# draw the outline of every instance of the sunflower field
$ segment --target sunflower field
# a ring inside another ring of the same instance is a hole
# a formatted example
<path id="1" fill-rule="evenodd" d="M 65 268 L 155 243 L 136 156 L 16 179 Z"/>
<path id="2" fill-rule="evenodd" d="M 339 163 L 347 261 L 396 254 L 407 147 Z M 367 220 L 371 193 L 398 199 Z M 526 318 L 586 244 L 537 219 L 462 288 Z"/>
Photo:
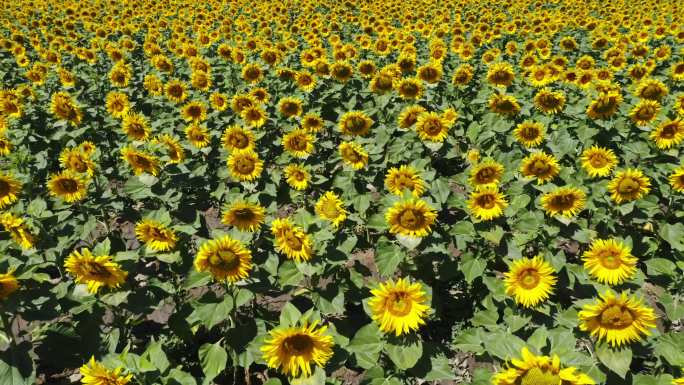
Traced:
<path id="1" fill-rule="evenodd" d="M 684 2 L 673 0 L 384 0 L 259 0 L 9 0 L 0 7 L 0 385 L 255 385 L 456 385 L 684 385 Z"/>

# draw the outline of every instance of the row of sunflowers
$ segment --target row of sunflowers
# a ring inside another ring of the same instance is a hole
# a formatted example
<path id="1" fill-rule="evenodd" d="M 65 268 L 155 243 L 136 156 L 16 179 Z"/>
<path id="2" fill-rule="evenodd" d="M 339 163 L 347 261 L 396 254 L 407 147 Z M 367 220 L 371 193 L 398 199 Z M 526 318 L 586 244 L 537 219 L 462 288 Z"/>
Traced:
<path id="1" fill-rule="evenodd" d="M 684 6 L 677 1 L 512 0 L 382 1 L 287 1 L 21 0 L 5 4 L 0 12 L 0 375 L 3 384 L 168 385 L 255 384 L 379 384 L 568 385 L 615 384 L 684 385 L 684 32 Z"/>

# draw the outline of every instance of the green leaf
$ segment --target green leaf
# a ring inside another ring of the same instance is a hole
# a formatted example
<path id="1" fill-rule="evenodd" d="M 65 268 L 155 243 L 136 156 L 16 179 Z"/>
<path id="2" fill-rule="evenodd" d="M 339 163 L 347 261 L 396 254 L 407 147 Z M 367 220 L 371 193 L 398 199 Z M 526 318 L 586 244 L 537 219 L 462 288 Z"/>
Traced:
<path id="1" fill-rule="evenodd" d="M 659 230 L 659 234 L 663 239 L 669 243 L 671 247 L 679 251 L 684 251 L 684 224 L 680 223 L 674 224 L 662 224 Z"/>
<path id="2" fill-rule="evenodd" d="M 168 375 L 165 380 L 166 380 L 165 385 L 197 385 L 196 381 L 192 375 L 179 369 L 175 368 L 170 370 Z"/>
<path id="3" fill-rule="evenodd" d="M 534 348 L 537 352 L 541 352 L 543 348 L 547 345 L 547 342 L 549 334 L 548 330 L 543 326 L 536 328 L 532 335 L 527 339 L 527 344 Z"/>
<path id="4" fill-rule="evenodd" d="M 233 299 L 229 296 L 225 296 L 222 302 L 214 303 L 196 303 L 194 312 L 188 317 L 188 321 L 192 323 L 200 323 L 209 329 L 228 319 L 233 308 Z"/>
<path id="5" fill-rule="evenodd" d="M 519 357 L 521 349 L 526 345 L 524 341 L 518 337 L 512 334 L 503 332 L 494 332 L 485 334 L 484 343 L 485 351 L 491 356 L 499 358 L 506 361 L 515 357 Z"/>
<path id="6" fill-rule="evenodd" d="M 604 366 L 624 379 L 630 367 L 632 359 L 632 350 L 628 346 L 618 350 L 614 350 L 605 343 L 601 343 L 596 346 L 595 349 L 596 354 L 599 360 Z"/>
<path id="7" fill-rule="evenodd" d="M 387 277 L 393 276 L 398 266 L 405 258 L 405 254 L 401 248 L 395 244 L 385 241 L 384 243 L 382 238 L 376 250 L 375 261 L 379 272 L 382 276 Z"/>
<path id="8" fill-rule="evenodd" d="M 654 347 L 654 353 L 662 358 L 672 365 L 677 366 L 684 367 L 684 332 L 674 333 L 665 334 L 660 337 Z"/>
<path id="9" fill-rule="evenodd" d="M 34 385 L 36 374 L 33 362 L 29 354 L 31 347 L 29 343 L 25 342 L 0 353 L 0 383 L 4 385 Z"/>
<path id="10" fill-rule="evenodd" d="M 207 344 L 200 346 L 198 353 L 202 369 L 205 376 L 204 385 L 208 384 L 225 369 L 228 356 L 226 351 L 219 343 L 213 344 Z"/>
<path id="11" fill-rule="evenodd" d="M 317 366 L 315 366 L 312 375 L 308 377 L 302 377 L 291 379 L 290 382 L 291 385 L 324 385 L 326 382 L 326 374 L 324 370 Z"/>
<path id="12" fill-rule="evenodd" d="M 372 322 L 359 329 L 347 347 L 350 352 L 354 353 L 358 364 L 364 369 L 368 369 L 376 365 L 379 355 L 383 348 L 382 333 L 374 322 Z"/>
<path id="13" fill-rule="evenodd" d="M 280 318 L 279 317 L 280 326 L 287 327 L 296 325 L 300 318 L 301 318 L 302 314 L 292 303 L 288 302 L 284 306 L 281 311 Z"/>
<path id="14" fill-rule="evenodd" d="M 464 257 L 462 261 L 459 266 L 464 275 L 466 280 L 469 284 L 473 282 L 476 278 L 481 277 L 486 268 L 486 261 L 477 258 L 469 257 Z"/>
<path id="15" fill-rule="evenodd" d="M 158 341 L 152 341 L 148 347 L 144 355 L 159 371 L 163 373 L 168 368 L 170 364 L 165 353 L 162 348 L 162 343 Z"/>
<path id="16" fill-rule="evenodd" d="M 408 250 L 412 250 L 419 246 L 422 240 L 422 237 L 418 237 L 406 236 L 401 234 L 397 234 L 396 237 L 397 241 L 403 246 L 407 248 Z"/>
<path id="17" fill-rule="evenodd" d="M 453 369 L 450 367 L 448 357 L 443 356 L 430 357 L 430 362 L 431 370 L 426 374 L 424 379 L 428 381 L 453 380 L 457 378 L 453 373 Z"/>
<path id="18" fill-rule="evenodd" d="M 416 364 L 423 354 L 423 348 L 422 341 L 416 338 L 414 341 L 405 341 L 398 344 L 388 343 L 385 347 L 385 351 L 391 360 L 399 369 L 406 370 L 411 368 L 416 365 Z"/>
<path id="19" fill-rule="evenodd" d="M 647 267 L 647 272 L 649 276 L 666 275 L 671 275 L 675 273 L 678 267 L 671 261 L 667 259 L 661 258 L 652 258 L 644 262 Z"/>

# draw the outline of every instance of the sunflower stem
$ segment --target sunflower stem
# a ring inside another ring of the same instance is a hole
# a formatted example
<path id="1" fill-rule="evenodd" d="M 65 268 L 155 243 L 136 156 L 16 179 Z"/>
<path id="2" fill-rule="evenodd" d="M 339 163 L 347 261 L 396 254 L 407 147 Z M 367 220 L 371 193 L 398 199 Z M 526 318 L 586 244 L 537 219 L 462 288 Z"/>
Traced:
<path id="1" fill-rule="evenodd" d="M 11 349 L 14 349 L 16 345 L 15 346 L 15 341 L 11 328 L 11 322 L 8 321 L 7 315 L 3 307 L 0 307 L 0 317 L 2 320 L 3 328 L 9 341 Z"/>

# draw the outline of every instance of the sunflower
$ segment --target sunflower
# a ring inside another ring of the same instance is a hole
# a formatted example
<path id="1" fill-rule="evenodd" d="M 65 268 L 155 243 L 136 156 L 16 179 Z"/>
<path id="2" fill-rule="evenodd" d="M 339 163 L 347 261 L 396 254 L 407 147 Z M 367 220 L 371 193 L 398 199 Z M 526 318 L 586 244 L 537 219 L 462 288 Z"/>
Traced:
<path id="1" fill-rule="evenodd" d="M 562 368 L 560 358 L 556 355 L 550 356 L 537 356 L 533 354 L 524 346 L 521 351 L 521 359 L 512 359 L 503 371 L 496 373 L 493 377 L 491 381 L 493 385 L 584 385 L 594 385 L 595 381 L 587 375 L 581 372 L 573 366 Z"/>
<path id="2" fill-rule="evenodd" d="M 61 91 L 53 94 L 51 98 L 50 109 L 51 113 L 58 119 L 67 121 L 73 125 L 79 125 L 83 116 L 81 109 L 76 104 L 67 92 Z"/>
<path id="3" fill-rule="evenodd" d="M 206 241 L 200 246 L 194 261 L 195 269 L 200 272 L 209 271 L 215 280 L 234 283 L 243 279 L 247 278 L 252 267 L 252 257 L 251 252 L 247 249 L 238 241 L 233 239 L 228 236 L 223 237 Z"/>
<path id="4" fill-rule="evenodd" d="M 163 224 L 157 221 L 150 219 L 144 219 L 135 225 L 135 233 L 138 240 L 148 245 L 149 249 L 156 251 L 170 251 L 174 248 L 177 241 L 177 237 L 174 231 Z"/>
<path id="5" fill-rule="evenodd" d="M 443 72 L 441 63 L 436 61 L 432 61 L 417 68 L 417 77 L 422 80 L 430 84 L 434 84 L 438 83 L 441 79 Z"/>
<path id="6" fill-rule="evenodd" d="M 336 80 L 340 82 L 347 82 L 353 75 L 353 70 L 352 66 L 345 62 L 336 62 L 331 65 L 330 70 L 331 76 Z"/>
<path id="7" fill-rule="evenodd" d="M 560 167 L 555 157 L 551 155 L 541 152 L 534 152 L 522 160 L 520 170 L 521 174 L 526 177 L 533 177 L 537 179 L 537 184 L 542 184 L 553 179 L 560 172 Z"/>
<path id="8" fill-rule="evenodd" d="M 680 117 L 679 119 L 665 121 L 650 133 L 650 137 L 656 144 L 659 149 L 667 149 L 680 144 L 684 139 L 684 123 Z"/>
<path id="9" fill-rule="evenodd" d="M 83 385 L 128 385 L 133 377 L 132 373 L 125 376 L 122 372 L 124 368 L 118 367 L 112 371 L 108 369 L 100 363 L 95 360 L 94 355 L 88 363 L 80 367 L 81 381 Z"/>
<path id="10" fill-rule="evenodd" d="M 657 101 L 651 100 L 642 100 L 636 104 L 630 112 L 629 115 L 633 122 L 637 125 L 642 126 L 646 125 L 652 121 L 656 116 L 661 109 L 661 105 Z"/>
<path id="11" fill-rule="evenodd" d="M 124 62 L 120 62 L 113 66 L 108 75 L 110 82 L 112 86 L 120 88 L 127 87 L 132 76 L 132 70 L 129 64 L 120 64 Z"/>
<path id="12" fill-rule="evenodd" d="M 680 166 L 673 171 L 668 178 L 670 184 L 675 191 L 680 193 L 684 192 L 684 166 Z"/>
<path id="13" fill-rule="evenodd" d="M 422 113 L 426 112 L 425 108 L 419 105 L 415 104 L 414 105 L 410 105 L 404 108 L 399 115 L 398 119 L 398 123 L 399 127 L 404 129 L 408 129 L 414 126 L 417 122 L 419 117 Z"/>
<path id="14" fill-rule="evenodd" d="M 650 180 L 640 170 L 631 168 L 617 172 L 612 180 L 608 184 L 608 190 L 611 194 L 611 198 L 618 204 L 625 202 L 636 200 L 641 198 L 650 191 Z"/>
<path id="15" fill-rule="evenodd" d="M 160 96 L 164 93 L 163 85 L 162 81 L 155 74 L 149 74 L 144 77 L 143 84 L 144 89 L 148 91 L 151 96 Z"/>
<path id="16" fill-rule="evenodd" d="M 285 134 L 282 139 L 282 144 L 285 150 L 292 155 L 298 158 L 307 158 L 313 151 L 314 147 L 313 145 L 314 137 L 305 130 L 303 129 L 296 129 Z"/>
<path id="17" fill-rule="evenodd" d="M 332 336 L 326 335 L 327 326 L 317 327 L 317 321 L 312 324 L 285 328 L 281 327 L 271 330 L 261 349 L 263 353 L 263 358 L 267 363 L 268 367 L 278 369 L 284 374 L 294 378 L 299 376 L 308 377 L 312 374 L 311 364 L 323 367 L 333 355 L 333 349 L 334 344 Z"/>
<path id="18" fill-rule="evenodd" d="M 263 79 L 264 73 L 257 63 L 250 63 L 243 66 L 241 74 L 243 80 L 252 83 L 257 83 Z"/>
<path id="19" fill-rule="evenodd" d="M 159 162 L 156 156 L 137 150 L 130 146 L 128 146 L 121 149 L 122 159 L 133 169 L 134 175 L 139 175 L 145 172 L 154 176 L 158 175 L 159 171 Z"/>
<path id="20" fill-rule="evenodd" d="M 468 64 L 463 64 L 456 68 L 452 76 L 452 84 L 457 87 L 463 87 L 467 85 L 472 79 L 474 70 L 472 66 Z"/>
<path id="21" fill-rule="evenodd" d="M 538 110 L 547 114 L 556 114 L 562 111 L 565 105 L 566 98 L 564 93 L 561 91 L 553 91 L 549 88 L 543 88 L 537 92 L 534 98 L 534 102 L 535 106 Z"/>
<path id="22" fill-rule="evenodd" d="M 538 255 L 533 258 L 521 258 L 514 261 L 511 265 L 508 272 L 504 273 L 505 281 L 506 293 L 510 296 L 514 297 L 516 303 L 526 308 L 532 308 L 547 300 L 552 292 L 557 280 L 554 270 L 550 264 L 544 260 L 542 256 Z"/>
<path id="23" fill-rule="evenodd" d="M 226 150 L 235 151 L 252 150 L 255 145 L 255 140 L 254 133 L 250 130 L 237 125 L 232 125 L 225 129 L 221 139 L 221 143 Z"/>
<path id="24" fill-rule="evenodd" d="M 616 154 L 612 150 L 595 145 L 583 151 L 581 158 L 582 162 L 582 166 L 591 177 L 601 177 L 608 176 L 612 170 L 618 163 Z"/>
<path id="25" fill-rule="evenodd" d="M 267 104 L 269 101 L 271 96 L 267 90 L 265 88 L 261 87 L 257 87 L 257 88 L 252 89 L 249 94 L 251 96 L 257 101 L 263 104 Z"/>
<path id="26" fill-rule="evenodd" d="M 667 87 L 664 83 L 659 80 L 655 79 L 642 79 L 639 83 L 636 88 L 635 95 L 643 99 L 651 100 L 656 101 L 660 101 L 667 95 L 669 91 Z"/>
<path id="27" fill-rule="evenodd" d="M 412 166 L 402 165 L 399 168 L 395 167 L 390 168 L 387 172 L 384 183 L 390 192 L 396 195 L 402 196 L 405 189 L 409 190 L 416 197 L 421 196 L 425 191 L 426 187 L 425 183 L 417 172 Z"/>
<path id="28" fill-rule="evenodd" d="M 393 76 L 385 71 L 382 71 L 378 73 L 371 79 L 370 86 L 371 91 L 377 94 L 383 94 L 393 89 L 394 84 L 394 80 Z"/>
<path id="29" fill-rule="evenodd" d="M 184 105 L 181 111 L 181 115 L 185 121 L 200 122 L 206 120 L 207 114 L 207 108 L 205 104 L 201 102 L 197 101 L 190 101 Z"/>
<path id="30" fill-rule="evenodd" d="M 19 283 L 11 270 L 8 272 L 0 275 L 0 300 L 5 300 L 13 293 L 19 288 Z"/>
<path id="31" fill-rule="evenodd" d="M 623 243 L 614 239 L 597 239 L 592 242 L 590 247 L 582 256 L 584 263 L 584 267 L 592 277 L 602 284 L 615 285 L 620 284 L 632 278 L 636 273 L 636 268 L 637 258 L 631 255 L 631 249 Z"/>
<path id="32" fill-rule="evenodd" d="M 253 181 L 259 177 L 263 169 L 263 161 L 259 159 L 258 154 L 251 150 L 246 150 L 244 151 L 237 151 L 232 153 L 228 158 L 227 163 L 231 176 L 235 179 L 241 181 Z"/>
<path id="33" fill-rule="evenodd" d="M 473 215 L 478 219 L 488 221 L 503 215 L 503 211 L 508 205 L 504 195 L 498 191 L 496 187 L 484 187 L 471 192 L 470 197 L 467 203 L 472 215 Z"/>
<path id="34" fill-rule="evenodd" d="M 4 209 L 9 206 L 13 204 L 18 198 L 17 194 L 19 194 L 22 188 L 22 185 L 20 181 L 16 179 L 13 175 L 0 172 L 0 209 Z"/>
<path id="35" fill-rule="evenodd" d="M 474 187 L 496 186 L 500 181 L 504 172 L 504 166 L 498 162 L 492 159 L 487 159 L 471 168 L 469 176 L 469 183 Z"/>
<path id="36" fill-rule="evenodd" d="M 608 289 L 593 305 L 585 305 L 578 314 L 580 330 L 589 332 L 599 340 L 604 340 L 612 346 L 617 347 L 642 339 L 644 335 L 650 335 L 649 329 L 656 327 L 656 316 L 653 309 L 642 305 L 642 300 L 623 292 L 618 296 Z"/>
<path id="37" fill-rule="evenodd" d="M 341 142 L 339 146 L 339 151 L 340 155 L 344 162 L 350 165 L 353 169 L 358 170 L 363 168 L 367 165 L 368 161 L 368 155 L 361 145 L 353 142 Z"/>
<path id="38" fill-rule="evenodd" d="M 117 288 L 125 282 L 128 273 L 120 268 L 119 264 L 112 261 L 112 257 L 107 255 L 97 256 L 93 256 L 91 252 L 88 248 L 82 248 L 80 252 L 75 250 L 67 257 L 64 263 L 65 270 L 75 277 L 75 283 L 79 283 L 87 284 L 90 293 L 95 294 L 104 286 L 110 288 Z"/>
<path id="39" fill-rule="evenodd" d="M 105 103 L 107 111 L 112 117 L 119 119 L 124 117 L 128 112 L 130 108 L 130 102 L 127 94 L 120 92 L 112 91 L 107 94 Z"/>
<path id="40" fill-rule="evenodd" d="M 673 385 L 684 385 L 684 377 L 676 379 L 673 379 L 672 384 Z"/>
<path id="41" fill-rule="evenodd" d="M 428 304 L 428 299 L 420 283 L 410 283 L 409 279 L 401 278 L 395 282 L 391 280 L 379 284 L 377 288 L 371 290 L 372 297 L 368 302 L 371 312 L 372 319 L 378 324 L 380 329 L 386 333 L 393 333 L 398 336 L 417 330 L 420 326 L 425 324 L 425 319 L 430 308 Z"/>
<path id="42" fill-rule="evenodd" d="M 210 96 L 209 98 L 212 108 L 217 111 L 224 111 L 227 109 L 228 105 L 228 99 L 226 95 L 218 92 L 213 92 Z"/>
<path id="43" fill-rule="evenodd" d="M 527 120 L 517 125 L 513 132 L 514 138 L 524 146 L 529 148 L 538 146 L 543 141 L 544 137 L 544 128 L 542 124 L 538 122 L 536 122 L 529 120 Z"/>
<path id="44" fill-rule="evenodd" d="M 491 65 L 488 70 L 487 75 L 487 81 L 493 85 L 506 87 L 510 86 L 515 78 L 515 74 L 512 65 L 506 62 L 499 62 Z"/>
<path id="45" fill-rule="evenodd" d="M 504 116 L 514 116 L 519 113 L 521 108 L 516 98 L 512 95 L 508 95 L 496 93 L 489 98 L 488 105 L 491 111 Z"/>
<path id="46" fill-rule="evenodd" d="M 317 80 L 315 76 L 310 73 L 306 71 L 301 71 L 296 74 L 296 82 L 298 87 L 303 91 L 309 93 L 315 88 L 317 84 Z"/>
<path id="47" fill-rule="evenodd" d="M 166 147 L 166 154 L 169 159 L 166 163 L 181 163 L 185 158 L 185 154 L 183 149 L 178 138 L 168 134 L 163 134 L 159 136 L 154 138 L 153 141 L 155 143 L 159 143 Z"/>
<path id="48" fill-rule="evenodd" d="M 592 100 L 590 104 L 587 108 L 586 113 L 591 119 L 596 120 L 607 119 L 616 114 L 623 99 L 622 95 L 618 92 L 612 90 L 611 92 L 601 93 L 596 99 Z"/>
<path id="49" fill-rule="evenodd" d="M 437 217 L 437 212 L 426 204 L 426 202 L 420 199 L 412 199 L 405 201 L 398 201 L 386 211 L 385 218 L 387 223 L 390 227 L 390 233 L 414 237 L 426 237 L 431 231 L 431 227 L 434 223 Z"/>
<path id="50" fill-rule="evenodd" d="M 181 103 L 187 98 L 187 94 L 186 87 L 185 83 L 177 79 L 173 79 L 168 81 L 165 87 L 165 94 L 167 98 L 171 101 L 175 103 Z"/>
<path id="51" fill-rule="evenodd" d="M 546 213 L 551 216 L 557 215 L 561 215 L 568 218 L 576 215 L 584 209 L 586 198 L 586 193 L 579 189 L 574 187 L 561 187 L 545 194 L 541 198 L 541 203 Z"/>
<path id="52" fill-rule="evenodd" d="M 199 148 L 203 148 L 209 145 L 211 141 L 211 137 L 206 127 L 202 125 L 196 123 L 192 123 L 185 128 L 185 134 L 188 140 L 194 147 Z"/>
<path id="53" fill-rule="evenodd" d="M 244 109 L 240 114 L 240 115 L 250 126 L 258 128 L 264 125 L 268 117 L 265 111 L 259 106 L 251 106 Z"/>
<path id="54" fill-rule="evenodd" d="M 278 109 L 281 115 L 287 118 L 291 118 L 301 116 L 302 112 L 303 112 L 302 101 L 301 99 L 294 97 L 285 97 L 279 100 Z"/>
<path id="55" fill-rule="evenodd" d="M 231 108 L 236 114 L 240 114 L 246 109 L 250 107 L 256 106 L 258 103 L 256 99 L 252 95 L 242 94 L 235 94 L 231 99 Z"/>
<path id="56" fill-rule="evenodd" d="M 423 112 L 418 115 L 417 121 L 414 125 L 420 139 L 424 141 L 437 142 L 444 142 L 448 134 L 449 129 L 449 125 L 440 115 L 435 112 Z"/>
<path id="57" fill-rule="evenodd" d="M 150 126 L 148 121 L 146 117 L 142 114 L 138 113 L 134 113 L 128 112 L 123 118 L 121 127 L 123 132 L 132 140 L 144 141 L 148 139 L 150 134 Z"/>
<path id="58" fill-rule="evenodd" d="M 307 113 L 302 117 L 301 124 L 303 129 L 310 133 L 316 133 L 320 131 L 323 127 L 324 123 L 323 119 L 318 115 L 314 113 Z"/>
<path id="59" fill-rule="evenodd" d="M 9 232 L 13 240 L 23 249 L 30 249 L 34 246 L 35 242 L 34 236 L 31 233 L 25 224 L 23 219 L 10 213 L 4 213 L 0 218 L 0 223 L 4 227 L 5 231 Z"/>
<path id="60" fill-rule="evenodd" d="M 359 136 L 363 136 L 367 135 L 374 121 L 362 111 L 349 111 L 342 115 L 339 121 L 339 129 L 344 135 Z"/>
<path id="61" fill-rule="evenodd" d="M 95 166 L 91 159 L 89 158 L 87 153 L 81 149 L 77 148 L 65 148 L 61 153 L 59 159 L 60 165 L 64 168 L 74 173 L 86 174 L 91 177 L 94 174 Z"/>
<path id="62" fill-rule="evenodd" d="M 311 176 L 304 166 L 295 164 L 290 164 L 285 167 L 284 173 L 286 178 L 286 182 L 293 188 L 297 190 L 305 190 L 308 186 Z"/>
<path id="63" fill-rule="evenodd" d="M 254 232 L 259 230 L 265 219 L 265 209 L 260 205 L 239 200 L 233 202 L 225 208 L 221 221 L 226 225 L 235 227 L 242 231 Z"/>
<path id="64" fill-rule="evenodd" d="M 275 246 L 278 251 L 285 254 L 287 258 L 292 259 L 298 262 L 310 260 L 313 254 L 313 245 L 309 235 L 305 233 L 303 229 L 293 224 L 286 218 L 281 219 L 279 218 L 273 221 L 271 225 L 271 231 L 275 238 Z"/>
<path id="65" fill-rule="evenodd" d="M 336 229 L 346 218 L 348 213 L 344 207 L 344 203 L 336 193 L 329 191 L 320 197 L 315 206 L 316 213 L 323 219 L 330 221 Z"/>
<path id="66" fill-rule="evenodd" d="M 67 171 L 63 171 L 59 173 L 51 175 L 47 185 L 50 195 L 58 197 L 69 203 L 73 203 L 84 199 L 87 193 L 87 188 L 84 180 L 77 174 Z"/>
<path id="67" fill-rule="evenodd" d="M 424 91 L 422 81 L 416 78 L 405 78 L 397 82 L 396 89 L 400 96 L 405 99 L 420 99 L 422 96 Z"/>

